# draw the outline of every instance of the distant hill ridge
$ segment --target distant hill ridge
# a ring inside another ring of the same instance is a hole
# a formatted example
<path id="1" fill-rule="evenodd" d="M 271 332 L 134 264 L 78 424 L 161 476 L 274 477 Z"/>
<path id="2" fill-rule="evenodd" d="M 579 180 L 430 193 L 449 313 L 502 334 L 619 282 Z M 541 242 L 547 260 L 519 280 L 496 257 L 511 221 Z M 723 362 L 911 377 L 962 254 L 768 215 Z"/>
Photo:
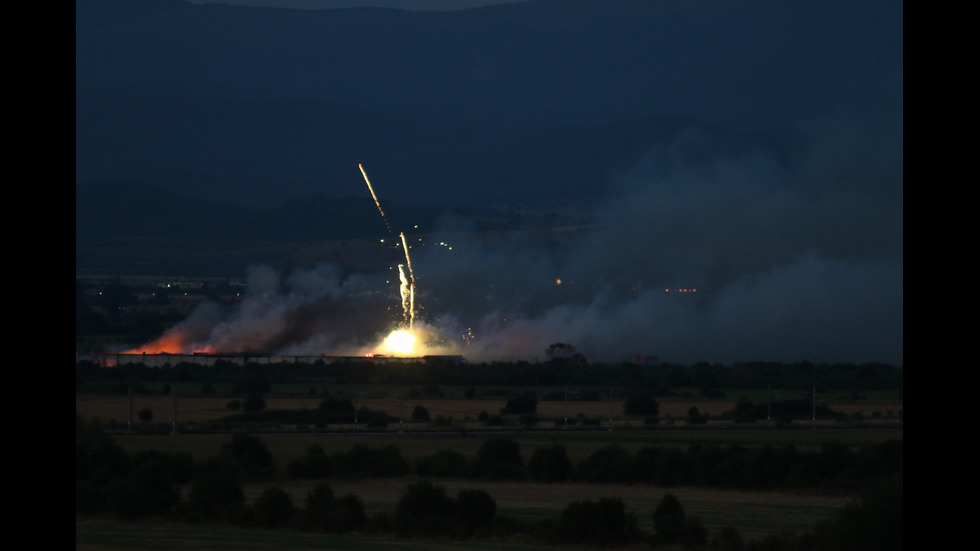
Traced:
<path id="1" fill-rule="evenodd" d="M 302 241 L 385 237 L 387 233 L 384 220 L 366 190 L 363 197 L 330 197 L 319 195 L 292 200 L 284 205 L 267 207 L 243 206 L 230 201 L 220 202 L 196 199 L 138 182 L 107 180 L 76 187 L 76 243 L 133 238 L 162 238 L 208 240 Z M 431 230 L 441 216 L 451 214 L 471 219 L 475 229 L 497 229 L 511 227 L 518 218 L 516 214 L 477 207 L 413 207 L 385 201 L 382 205 L 393 232 L 419 233 Z M 545 223 L 532 213 L 520 217 L 521 223 L 535 225 Z M 492 218 L 496 223 L 484 222 Z"/>
<path id="2" fill-rule="evenodd" d="M 322 194 L 335 197 L 351 194 L 361 161 L 384 188 L 384 199 L 412 205 L 494 205 L 559 196 L 579 199 L 600 196 L 612 173 L 635 162 L 647 150 L 693 128 L 712 137 L 706 143 L 723 150 L 772 138 L 756 131 L 785 129 L 840 102 L 841 83 L 862 71 L 851 60 L 880 60 L 893 34 L 901 37 L 901 11 L 885 1 L 799 3 L 768 1 L 746 3 L 615 0 L 601 2 L 537 0 L 450 12 L 411 12 L 387 9 L 291 10 L 153 0 L 134 2 L 88 0 L 76 2 L 76 185 L 107 179 L 147 182 L 195 198 L 251 205 L 281 205 L 291 199 Z"/>

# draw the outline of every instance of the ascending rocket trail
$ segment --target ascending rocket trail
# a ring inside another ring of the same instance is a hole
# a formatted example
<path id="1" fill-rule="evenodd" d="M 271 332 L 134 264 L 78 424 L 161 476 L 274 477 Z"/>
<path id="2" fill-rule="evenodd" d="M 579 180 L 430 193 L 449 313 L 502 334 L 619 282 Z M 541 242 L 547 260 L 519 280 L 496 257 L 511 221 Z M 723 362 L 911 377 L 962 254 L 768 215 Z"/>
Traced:
<path id="1" fill-rule="evenodd" d="M 404 287 L 402 291 L 403 303 L 403 310 L 405 307 L 405 299 L 409 301 L 407 311 L 409 326 L 411 330 L 414 320 L 414 291 L 415 287 L 414 276 L 406 240 L 403 231 L 400 236 L 405 253 L 409 276 L 407 296 Z M 404 286 L 404 274 L 399 265 L 402 276 Z"/>
<path id="2" fill-rule="evenodd" d="M 391 228 L 385 214 L 375 193 L 372 186 L 367 174 L 361 163 L 358 164 L 359 168 L 363 176 L 364 180 L 375 203 L 384 221 L 389 233 L 393 235 Z"/>
<path id="3" fill-rule="evenodd" d="M 405 265 L 398 264 L 400 281 L 400 292 L 405 319 L 409 325 L 409 329 L 412 328 L 414 320 L 414 300 L 415 288 L 414 275 L 405 236 L 403 232 L 399 234 L 405 254 L 408 271 L 407 278 L 404 271 Z M 390 225 L 371 184 L 363 165 L 359 163 L 359 168 L 371 195 L 384 221 L 389 233 L 393 235 Z"/>

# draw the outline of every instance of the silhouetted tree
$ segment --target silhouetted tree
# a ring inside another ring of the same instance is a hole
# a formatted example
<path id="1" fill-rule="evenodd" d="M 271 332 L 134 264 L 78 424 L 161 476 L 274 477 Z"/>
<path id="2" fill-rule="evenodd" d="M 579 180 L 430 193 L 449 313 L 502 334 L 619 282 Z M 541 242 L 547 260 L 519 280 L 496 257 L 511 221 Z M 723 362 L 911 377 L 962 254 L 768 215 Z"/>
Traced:
<path id="1" fill-rule="evenodd" d="M 521 415 L 536 412 L 538 399 L 536 393 L 531 391 L 527 391 L 511 398 L 507 400 L 506 404 L 501 413 L 506 414 L 512 414 Z"/>
<path id="2" fill-rule="evenodd" d="M 642 415 L 650 417 L 657 417 L 659 414 L 659 403 L 653 398 L 649 396 L 633 396 L 624 401 L 623 408 L 624 415 Z"/>
<path id="3" fill-rule="evenodd" d="M 421 480 L 409 485 L 399 499 L 396 512 L 396 525 L 399 532 L 408 535 L 420 535 L 433 536 L 443 534 L 448 530 L 452 523 L 451 519 L 454 507 L 454 502 L 447 494 L 444 486 L 437 486 L 427 480 Z"/>
<path id="4" fill-rule="evenodd" d="M 428 409 L 421 405 L 415 405 L 412 413 L 411 420 L 421 422 L 426 422 L 430 421 L 430 415 Z"/>
<path id="5" fill-rule="evenodd" d="M 256 500 L 254 506 L 254 513 L 256 524 L 265 527 L 274 528 L 286 525 L 295 516 L 296 510 L 289 493 L 278 487 L 272 487 L 265 490 Z"/>
<path id="6" fill-rule="evenodd" d="M 654 527 L 656 535 L 660 541 L 667 542 L 679 542 L 684 532 L 684 527 L 685 515 L 684 510 L 680 502 L 673 493 L 668 492 L 661 500 L 654 511 L 653 518 Z"/>
<path id="7" fill-rule="evenodd" d="M 637 532 L 637 521 L 635 516 L 627 513 L 624 502 L 620 498 L 605 497 L 595 501 L 587 500 L 571 502 L 563 511 L 560 522 L 562 532 L 569 543 L 587 543 L 600 546 L 618 545 L 624 543 Z"/>
<path id="8" fill-rule="evenodd" d="M 565 447 L 554 442 L 551 446 L 536 449 L 529 460 L 528 465 L 528 471 L 531 478 L 543 482 L 562 482 L 568 479 L 571 473 L 572 465 Z"/>
<path id="9" fill-rule="evenodd" d="M 234 519 L 240 506 L 245 503 L 245 495 L 239 480 L 228 471 L 212 471 L 200 472 L 195 478 L 189 490 L 186 509 L 189 519 L 193 521 L 230 521 Z"/>
<path id="10" fill-rule="evenodd" d="M 521 478 L 523 471 L 523 462 L 520 452 L 519 444 L 513 440 L 505 438 L 490 438 L 483 442 L 477 452 L 477 460 L 479 464 L 481 473 L 487 478 L 500 480 L 504 479 Z"/>
<path id="11" fill-rule="evenodd" d="M 454 516 L 462 525 L 463 535 L 468 536 L 481 524 L 493 519 L 496 512 L 496 503 L 489 493 L 481 489 L 462 489 L 457 495 L 454 505 Z"/>
<path id="12" fill-rule="evenodd" d="M 270 476 L 275 470 L 274 459 L 263 441 L 257 437 L 244 433 L 237 433 L 232 436 L 231 442 L 225 444 L 218 450 L 217 463 L 223 468 L 227 468 L 245 477 L 252 478 L 262 478 Z"/>

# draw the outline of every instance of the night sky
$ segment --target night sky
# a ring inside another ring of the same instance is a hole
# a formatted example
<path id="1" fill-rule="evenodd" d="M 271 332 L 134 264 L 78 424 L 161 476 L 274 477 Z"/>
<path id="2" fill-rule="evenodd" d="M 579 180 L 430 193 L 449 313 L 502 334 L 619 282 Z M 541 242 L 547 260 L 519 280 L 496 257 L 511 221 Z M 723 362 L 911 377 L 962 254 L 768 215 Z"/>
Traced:
<path id="1" fill-rule="evenodd" d="M 482 239 L 464 216 L 441 219 L 429 240 L 451 240 L 453 247 L 420 247 L 413 259 L 425 315 L 448 348 L 474 359 L 538 359 L 551 342 L 571 343 L 590 360 L 617 361 L 639 354 L 676 362 L 710 361 L 903 362 L 903 7 L 901 2 L 530 1 L 454 11 L 403 11 L 387 9 L 298 10 L 186 4 L 167 0 L 129 9 L 101 1 L 76 3 L 76 187 L 104 178 L 139 181 L 202 199 L 238 194 L 242 201 L 265 205 L 314 194 L 368 196 L 356 164 L 364 163 L 382 200 L 434 204 L 499 204 L 588 220 L 588 228 L 569 228 L 561 239 Z M 333 267 L 299 268 L 287 276 L 262 266 L 250 268 L 252 296 L 234 312 L 200 311 L 192 321 L 204 342 L 245 330 L 288 353 L 309 353 L 365 346 L 378 336 L 349 320 L 358 295 L 375 304 L 378 275 L 347 276 Z M 317 330 L 288 340 L 298 319 Z M 467 346 L 457 341 L 468 331 L 476 336 Z"/>

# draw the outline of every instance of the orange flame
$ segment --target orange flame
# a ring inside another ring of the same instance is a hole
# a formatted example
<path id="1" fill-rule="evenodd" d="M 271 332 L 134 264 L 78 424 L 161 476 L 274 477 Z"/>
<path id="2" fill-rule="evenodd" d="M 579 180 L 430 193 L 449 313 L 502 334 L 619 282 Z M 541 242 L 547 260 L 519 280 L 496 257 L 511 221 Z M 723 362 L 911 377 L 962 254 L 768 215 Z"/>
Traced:
<path id="1" fill-rule="evenodd" d="M 176 331 L 172 331 L 165 334 L 160 338 L 155 341 L 125 352 L 131 354 L 139 354 L 141 353 L 154 354 L 166 353 L 173 354 L 183 353 L 187 338 L 184 334 Z"/>

